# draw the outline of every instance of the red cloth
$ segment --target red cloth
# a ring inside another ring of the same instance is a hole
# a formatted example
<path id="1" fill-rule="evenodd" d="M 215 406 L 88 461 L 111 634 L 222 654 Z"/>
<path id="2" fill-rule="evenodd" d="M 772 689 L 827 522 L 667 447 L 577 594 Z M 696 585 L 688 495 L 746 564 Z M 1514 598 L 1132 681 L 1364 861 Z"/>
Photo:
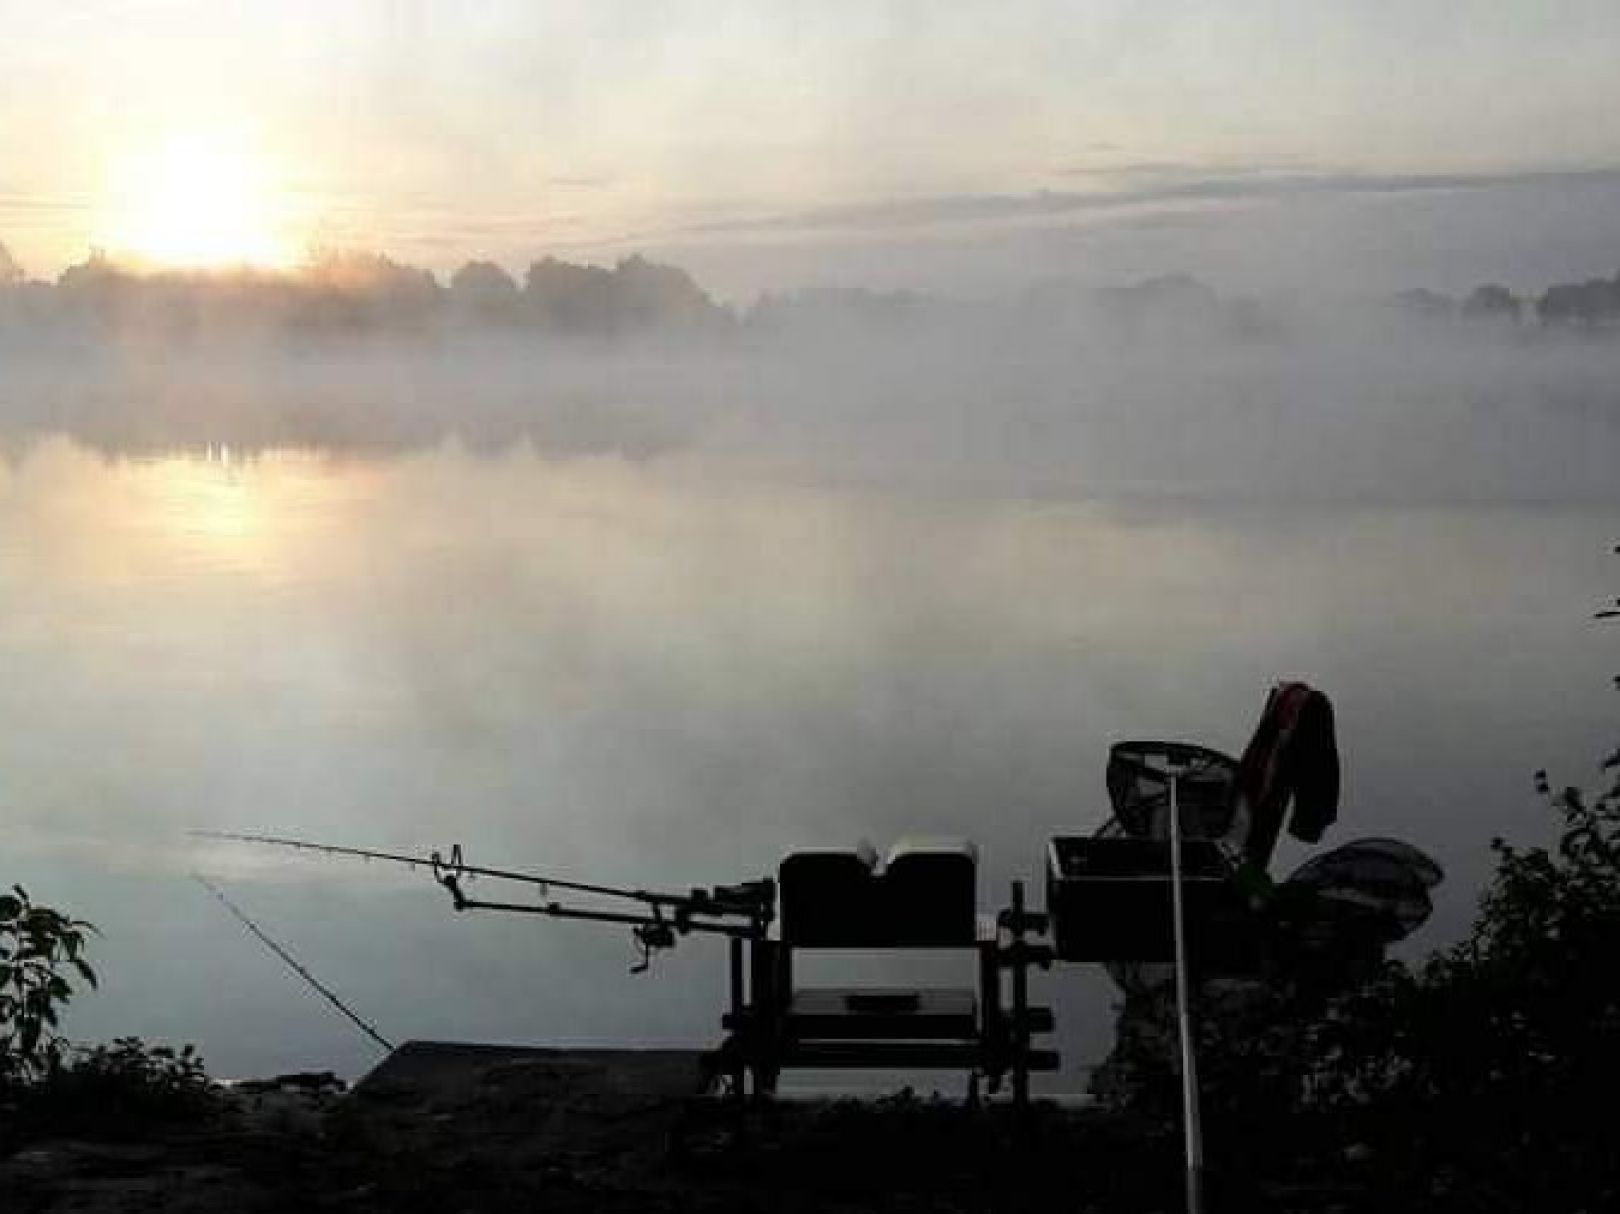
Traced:
<path id="1" fill-rule="evenodd" d="M 1283 682 L 1271 690 L 1254 734 L 1240 760 L 1235 784 L 1240 814 L 1246 814 L 1250 825 L 1243 845 L 1247 858 L 1262 868 L 1267 867 L 1291 801 L 1290 833 L 1304 842 L 1316 842 L 1336 819 L 1340 792 L 1340 774 L 1332 706 L 1326 695 L 1301 682 Z"/>

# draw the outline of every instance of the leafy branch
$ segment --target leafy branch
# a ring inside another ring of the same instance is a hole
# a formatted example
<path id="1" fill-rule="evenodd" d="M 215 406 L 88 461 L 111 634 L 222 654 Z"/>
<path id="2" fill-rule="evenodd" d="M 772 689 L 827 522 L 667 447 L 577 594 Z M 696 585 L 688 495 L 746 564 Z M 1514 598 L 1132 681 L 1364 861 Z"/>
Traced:
<path id="1" fill-rule="evenodd" d="M 70 974 L 93 988 L 96 984 L 95 972 L 82 955 L 88 936 L 96 931 L 94 925 L 33 902 L 23 886 L 14 885 L 10 893 L 0 894 L 0 1082 L 24 1082 L 44 1077 L 59 1068 L 67 1045 L 58 1028 L 60 1012 L 75 990 Z"/>

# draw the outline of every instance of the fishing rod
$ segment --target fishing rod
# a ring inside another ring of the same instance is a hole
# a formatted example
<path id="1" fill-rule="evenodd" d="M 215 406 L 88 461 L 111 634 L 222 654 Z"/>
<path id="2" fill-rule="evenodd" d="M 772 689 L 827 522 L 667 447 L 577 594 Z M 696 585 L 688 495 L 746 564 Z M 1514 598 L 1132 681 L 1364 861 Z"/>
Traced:
<path id="1" fill-rule="evenodd" d="M 228 910 L 243 926 L 328 1002 L 347 1018 L 386 1052 L 392 1052 L 395 1046 L 371 1024 L 364 1020 L 318 979 L 285 948 L 259 927 L 222 889 L 199 873 L 194 872 L 190 875 Z"/>
<path id="2" fill-rule="evenodd" d="M 775 884 L 770 878 L 677 893 L 585 882 L 522 871 L 467 864 L 460 844 L 453 845 L 448 856 L 436 849 L 424 856 L 253 833 L 193 829 L 192 836 L 278 847 L 425 869 L 451 896 L 454 909 L 536 914 L 560 919 L 599 922 L 629 926 L 641 959 L 630 969 L 637 974 L 647 969 L 655 951 L 674 947 L 677 937 L 695 931 L 742 939 L 763 939 L 774 916 Z M 556 900 L 531 903 L 470 897 L 462 883 L 479 878 L 537 886 L 543 899 L 553 890 L 632 902 L 645 909 L 627 910 L 565 904 Z"/>
<path id="3" fill-rule="evenodd" d="M 530 884 L 545 888 L 550 888 L 651 902 L 679 900 L 681 896 L 629 888 L 587 883 L 527 872 L 470 865 L 463 861 L 461 845 L 453 845 L 448 859 L 438 849 L 424 856 L 302 840 L 264 834 L 195 829 L 188 832 L 192 836 L 281 847 L 312 852 L 428 868 L 437 877 L 440 872 L 450 872 L 462 877 L 484 877 Z"/>

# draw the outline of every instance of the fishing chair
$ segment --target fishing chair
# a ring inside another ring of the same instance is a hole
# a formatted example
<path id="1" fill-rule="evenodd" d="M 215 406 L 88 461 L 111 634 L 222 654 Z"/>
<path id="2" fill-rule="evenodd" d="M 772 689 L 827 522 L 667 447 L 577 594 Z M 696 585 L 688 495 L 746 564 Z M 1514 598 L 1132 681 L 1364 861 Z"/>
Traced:
<path id="1" fill-rule="evenodd" d="M 754 1072 L 756 1092 L 771 1092 L 782 1069 L 966 1070 L 996 1082 L 1011 1070 L 1016 1099 L 1026 1099 L 1028 1070 L 1056 1068 L 1056 1053 L 1028 1049 L 1029 1034 L 1051 1029 L 1050 1010 L 1028 1008 L 1025 968 L 1041 959 L 1021 937 L 1035 926 L 1032 915 L 983 920 L 977 911 L 977 856 L 970 842 L 953 840 L 897 843 L 881 866 L 871 850 L 803 850 L 785 857 L 779 868 L 779 931 L 754 945 L 747 1002 L 734 962 L 732 1014 L 725 1019 L 735 1087 L 740 1091 L 743 1069 Z M 795 980 L 795 955 L 810 951 L 971 951 L 976 963 L 977 987 L 801 987 Z M 1003 1007 L 1001 969 L 1014 968 L 1012 1007 Z"/>

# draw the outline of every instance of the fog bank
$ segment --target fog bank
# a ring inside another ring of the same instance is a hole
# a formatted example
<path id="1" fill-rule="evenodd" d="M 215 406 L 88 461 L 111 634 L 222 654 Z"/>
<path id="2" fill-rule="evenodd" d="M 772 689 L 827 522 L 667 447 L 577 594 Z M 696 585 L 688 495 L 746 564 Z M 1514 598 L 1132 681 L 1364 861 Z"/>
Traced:
<path id="1" fill-rule="evenodd" d="M 1449 323 L 1392 310 L 1295 301 L 1237 304 L 1177 296 L 1141 308 L 1060 291 L 992 306 L 861 295 L 806 297 L 726 334 L 656 332 L 618 338 L 536 337 L 484 327 L 421 335 L 382 334 L 297 340 L 238 334 L 206 342 L 45 331 L 6 346 L 0 366 L 0 429 L 14 449 L 57 432 L 111 453 L 137 454 L 227 445 L 239 453 L 281 447 L 371 451 L 432 447 L 449 438 L 480 450 L 524 443 L 549 456 L 611 455 L 696 469 L 703 474 L 1019 495 L 1151 494 L 1369 500 L 1611 500 L 1620 453 L 1620 344 L 1611 335 L 1540 331 L 1523 325 Z"/>

